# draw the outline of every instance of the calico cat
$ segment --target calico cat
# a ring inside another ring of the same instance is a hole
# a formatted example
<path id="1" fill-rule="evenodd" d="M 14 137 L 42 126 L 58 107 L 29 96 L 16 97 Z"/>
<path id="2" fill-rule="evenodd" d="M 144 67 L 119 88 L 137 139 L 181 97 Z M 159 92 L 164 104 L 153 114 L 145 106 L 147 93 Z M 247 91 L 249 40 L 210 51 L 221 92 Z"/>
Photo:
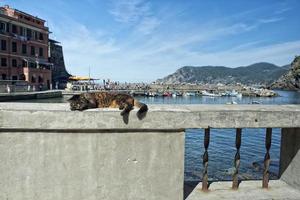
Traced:
<path id="1" fill-rule="evenodd" d="M 135 99 L 131 96 L 127 94 L 122 93 L 104 92 L 93 92 L 89 93 L 84 93 L 72 96 L 68 101 L 70 102 L 70 108 L 72 111 L 77 110 L 81 111 L 92 108 L 118 108 L 122 110 L 121 114 L 125 123 L 127 122 L 128 124 L 128 118 L 129 112 L 134 109 L 133 108 L 134 106 L 140 108 L 138 112 L 137 111 L 137 116 L 140 120 L 144 118 L 145 117 L 148 110 L 148 108 L 146 104 L 142 103 Z"/>

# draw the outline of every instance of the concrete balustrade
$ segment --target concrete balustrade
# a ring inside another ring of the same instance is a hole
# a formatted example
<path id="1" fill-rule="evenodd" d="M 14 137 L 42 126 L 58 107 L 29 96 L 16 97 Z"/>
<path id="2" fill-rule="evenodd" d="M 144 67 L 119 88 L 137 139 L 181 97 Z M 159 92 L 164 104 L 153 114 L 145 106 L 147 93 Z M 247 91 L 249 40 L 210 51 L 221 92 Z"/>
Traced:
<path id="1" fill-rule="evenodd" d="M 76 200 L 86 199 L 90 200 L 107 199 L 131 199 L 183 200 L 184 168 L 184 129 L 192 128 L 282 128 L 280 171 L 281 179 L 275 183 L 270 182 L 270 193 L 256 193 L 260 198 L 282 195 L 281 189 L 294 196 L 300 195 L 300 105 L 290 105 L 275 106 L 267 105 L 151 105 L 145 119 L 139 121 L 136 115 L 136 109 L 130 113 L 128 125 L 124 123 L 119 110 L 115 109 L 94 109 L 82 112 L 69 110 L 68 104 L 0 103 L 0 199 L 28 200 L 51 199 Z M 221 190 L 214 191 L 212 186 L 207 193 L 197 188 L 187 199 L 216 198 Z M 247 191 L 248 186 L 241 186 L 236 192 L 239 198 L 246 198 L 247 193 L 241 193 L 240 190 Z M 250 183 L 249 190 L 264 190 Z M 228 198 L 234 196 L 231 189 Z M 217 188 L 224 187 L 218 183 Z"/>

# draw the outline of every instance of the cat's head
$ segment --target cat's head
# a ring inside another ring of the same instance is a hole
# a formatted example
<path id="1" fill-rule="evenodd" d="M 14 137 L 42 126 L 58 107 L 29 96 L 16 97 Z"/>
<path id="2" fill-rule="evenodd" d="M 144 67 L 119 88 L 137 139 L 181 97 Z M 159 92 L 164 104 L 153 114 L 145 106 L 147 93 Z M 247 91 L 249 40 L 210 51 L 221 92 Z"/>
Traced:
<path id="1" fill-rule="evenodd" d="M 82 95 L 76 95 L 78 94 L 74 95 L 69 99 L 68 100 L 69 104 L 70 102 L 70 108 L 73 112 L 75 110 L 79 110 L 81 111 L 87 108 L 89 103 L 87 99 Z"/>

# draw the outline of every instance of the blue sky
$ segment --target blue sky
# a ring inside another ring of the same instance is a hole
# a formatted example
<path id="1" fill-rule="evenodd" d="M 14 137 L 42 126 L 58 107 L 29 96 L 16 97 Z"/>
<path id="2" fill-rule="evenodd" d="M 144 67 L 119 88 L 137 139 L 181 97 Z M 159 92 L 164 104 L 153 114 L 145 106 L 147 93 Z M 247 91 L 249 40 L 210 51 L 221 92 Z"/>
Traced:
<path id="1" fill-rule="evenodd" d="M 254 0 L 250 1 L 242 0 L 191 0 L 187 1 L 163 0 L 55 0 L 48 1 L 32 0 L 0 0 L 2 5 L 7 4 L 13 7 L 40 17 L 47 21 L 47 25 L 53 33 L 50 37 L 62 43 L 64 50 L 65 61 L 68 71 L 75 75 L 87 75 L 90 66 L 92 77 L 131 82 L 150 82 L 174 72 L 182 66 L 189 65 L 197 66 L 208 65 L 219 65 L 233 67 L 248 65 L 257 62 L 271 62 L 278 65 L 284 65 L 290 63 L 295 55 L 300 55 L 300 0 Z"/>

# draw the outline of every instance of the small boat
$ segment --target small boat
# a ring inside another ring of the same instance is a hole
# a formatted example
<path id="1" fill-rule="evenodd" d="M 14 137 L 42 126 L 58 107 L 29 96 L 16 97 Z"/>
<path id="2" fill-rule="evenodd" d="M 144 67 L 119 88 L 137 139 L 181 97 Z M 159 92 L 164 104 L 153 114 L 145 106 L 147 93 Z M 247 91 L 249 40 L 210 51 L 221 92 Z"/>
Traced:
<path id="1" fill-rule="evenodd" d="M 156 93 L 152 92 L 147 92 L 145 95 L 145 96 L 150 97 L 155 97 L 156 95 Z"/>
<path id="2" fill-rule="evenodd" d="M 261 104 L 261 102 L 257 101 L 252 101 L 251 104 Z"/>
<path id="3" fill-rule="evenodd" d="M 221 93 L 221 96 L 236 97 L 241 98 L 242 96 L 242 94 L 237 92 L 234 90 L 230 91 L 232 92 L 227 91 L 223 93 Z"/>
<path id="4" fill-rule="evenodd" d="M 187 92 L 182 95 L 184 96 L 195 96 L 197 95 L 193 92 Z"/>
<path id="5" fill-rule="evenodd" d="M 218 94 L 210 93 L 205 90 L 203 92 L 202 90 L 202 95 L 205 96 L 215 97 L 219 97 L 222 95 Z"/>
<path id="6" fill-rule="evenodd" d="M 165 97 L 171 97 L 173 95 L 169 92 L 164 92 L 162 96 Z"/>

